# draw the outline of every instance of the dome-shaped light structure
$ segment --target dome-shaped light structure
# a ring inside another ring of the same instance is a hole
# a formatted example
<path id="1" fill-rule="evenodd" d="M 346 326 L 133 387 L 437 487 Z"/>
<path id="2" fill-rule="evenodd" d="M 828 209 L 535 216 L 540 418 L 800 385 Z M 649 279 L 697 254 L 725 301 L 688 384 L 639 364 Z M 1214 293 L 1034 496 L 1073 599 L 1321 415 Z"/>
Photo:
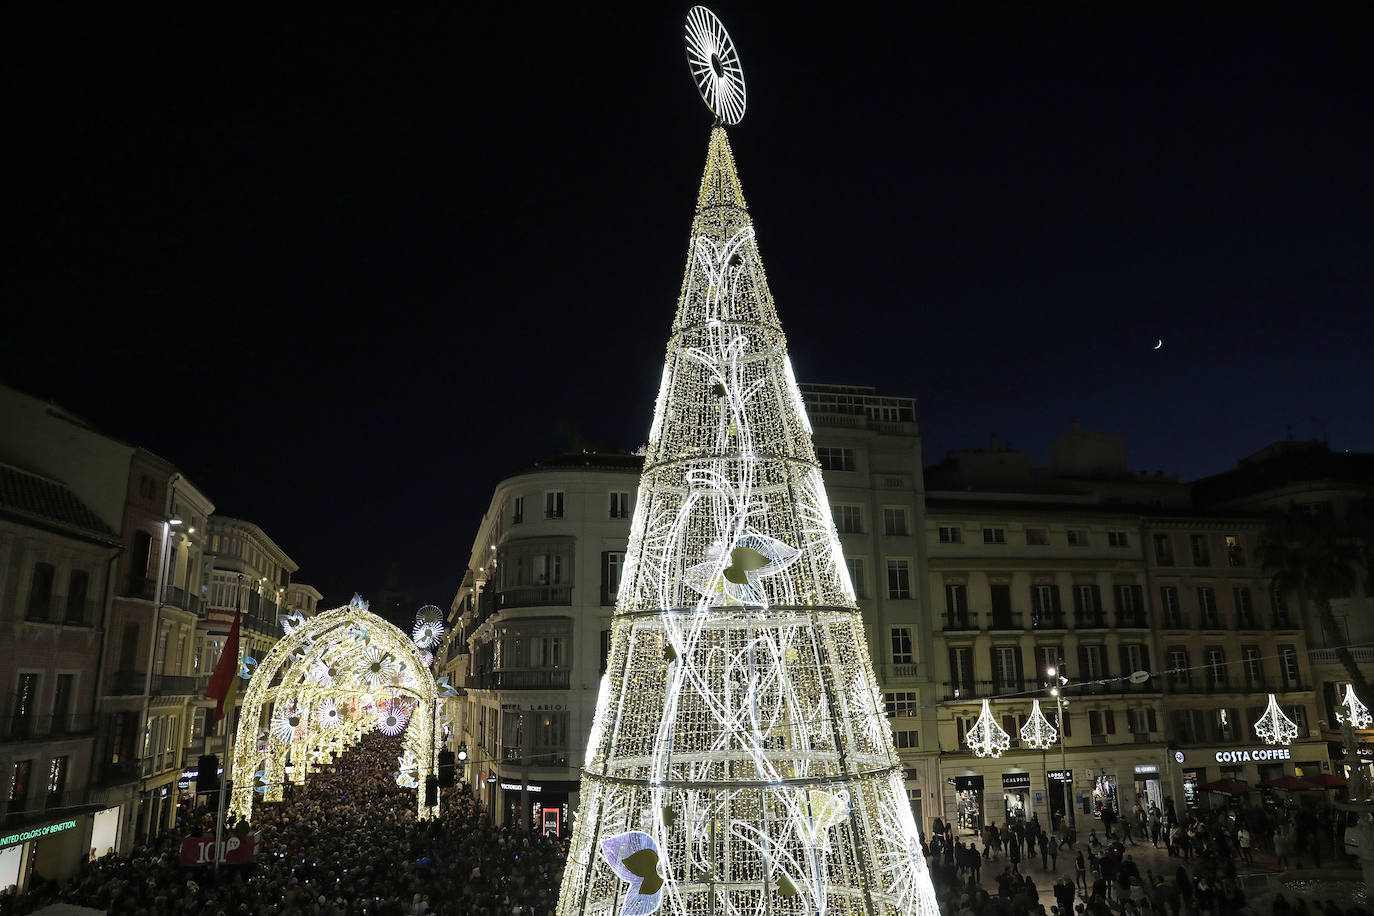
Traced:
<path id="1" fill-rule="evenodd" d="M 1257 738 L 1271 745 L 1289 745 L 1299 732 L 1298 726 L 1282 712 L 1277 703 L 1275 695 L 1271 693 L 1269 697 L 1269 703 L 1263 716 L 1255 723 L 1254 730 Z"/>
<path id="2" fill-rule="evenodd" d="M 982 711 L 974 726 L 967 731 L 965 739 L 970 749 L 979 757 L 999 757 L 1010 745 L 1010 737 L 995 721 L 991 713 L 988 699 L 983 699 L 982 704 Z"/>
<path id="3" fill-rule="evenodd" d="M 1034 699 L 1033 704 L 1033 709 L 1030 717 L 1020 730 L 1020 735 L 1023 746 L 1032 749 L 1046 749 L 1054 745 L 1058 736 L 1057 730 L 1048 720 L 1041 711 L 1039 699 Z"/>

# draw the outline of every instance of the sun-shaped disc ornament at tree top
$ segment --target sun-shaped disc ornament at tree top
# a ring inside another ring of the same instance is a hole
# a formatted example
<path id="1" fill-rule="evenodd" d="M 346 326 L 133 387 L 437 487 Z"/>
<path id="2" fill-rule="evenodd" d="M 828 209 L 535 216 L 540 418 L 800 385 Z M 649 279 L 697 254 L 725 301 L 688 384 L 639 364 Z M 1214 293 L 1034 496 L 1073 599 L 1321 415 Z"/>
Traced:
<path id="1" fill-rule="evenodd" d="M 737 125 L 745 115 L 746 93 L 739 57 L 728 33 L 718 18 L 705 6 L 694 6 L 687 14 L 684 41 L 690 70 L 701 95 L 707 106 L 723 123 Z"/>

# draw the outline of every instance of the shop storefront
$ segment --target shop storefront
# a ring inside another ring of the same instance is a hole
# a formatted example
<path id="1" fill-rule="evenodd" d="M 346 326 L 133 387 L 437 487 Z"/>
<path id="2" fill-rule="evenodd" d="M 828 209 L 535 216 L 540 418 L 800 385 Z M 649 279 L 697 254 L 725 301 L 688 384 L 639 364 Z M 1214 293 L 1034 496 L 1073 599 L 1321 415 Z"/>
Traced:
<path id="1" fill-rule="evenodd" d="M 579 790 L 579 783 L 563 781 L 541 781 L 532 779 L 527 783 L 522 783 L 519 778 L 500 777 L 497 784 L 502 798 L 503 823 L 513 825 L 526 824 L 530 830 L 546 835 L 567 836 L 571 810 L 570 797 Z M 528 821 L 522 807 L 522 796 L 529 802 Z"/>
<path id="2" fill-rule="evenodd" d="M 1049 770 L 1047 774 L 1048 788 L 1048 805 L 1050 813 L 1049 823 L 1057 829 L 1059 822 L 1072 807 L 1073 802 L 1072 797 L 1073 769 L 1060 770 Z"/>
<path id="3" fill-rule="evenodd" d="M 1160 776 L 1160 768 L 1157 764 L 1134 765 L 1135 795 L 1134 802 L 1139 804 L 1147 813 L 1152 806 L 1163 812 L 1165 807 L 1163 789 Z"/>
<path id="4" fill-rule="evenodd" d="M 955 825 L 958 830 L 967 833 L 979 833 L 984 825 L 984 809 L 983 805 L 984 779 L 983 775 L 963 775 L 949 778 L 948 783 L 954 790 Z"/>
<path id="5" fill-rule="evenodd" d="M 1210 791 L 1204 787 L 1221 780 L 1234 779 L 1255 790 L 1262 781 L 1271 781 L 1287 776 L 1314 776 L 1330 772 L 1331 766 L 1324 743 L 1307 741 L 1286 746 L 1246 745 L 1226 748 L 1182 749 L 1172 752 L 1173 769 L 1177 774 L 1176 787 L 1185 807 L 1194 810 L 1239 802 L 1243 796 L 1254 796 L 1250 804 L 1262 802 L 1266 793 L 1252 792 L 1230 795 Z"/>
<path id="6" fill-rule="evenodd" d="M 1092 814 L 1094 818 L 1101 819 L 1105 811 L 1109 811 L 1119 815 L 1120 811 L 1116 774 L 1103 770 L 1094 774 L 1092 788 Z"/>
<path id="7" fill-rule="evenodd" d="M 1030 784 L 1031 774 L 1027 772 L 1013 772 L 1001 774 L 1004 816 L 1007 823 L 1016 820 L 1027 821 L 1030 815 Z"/>
<path id="8" fill-rule="evenodd" d="M 88 850 L 92 841 L 93 812 L 88 808 L 63 818 L 15 828 L 0 837 L 0 891 L 13 886 L 21 892 L 27 889 L 29 880 L 36 874 L 46 878 L 61 881 L 73 875 L 80 863 L 88 858 Z M 118 808 L 105 809 L 114 812 L 116 825 L 118 821 Z"/>

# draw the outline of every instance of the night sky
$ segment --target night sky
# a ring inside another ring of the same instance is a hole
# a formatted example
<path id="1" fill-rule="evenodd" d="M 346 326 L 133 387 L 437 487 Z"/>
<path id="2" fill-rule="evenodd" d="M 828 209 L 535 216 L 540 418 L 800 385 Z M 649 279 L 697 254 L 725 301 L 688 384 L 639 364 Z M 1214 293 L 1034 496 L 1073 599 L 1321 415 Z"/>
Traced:
<path id="1" fill-rule="evenodd" d="M 680 37 L 686 6 L 501 5 L 504 10 L 415 18 L 222 11 L 170 19 L 55 19 L 12 32 L 10 221 L 21 237 L 7 258 L 0 380 L 81 414 L 108 433 L 173 460 L 226 514 L 259 522 L 333 605 L 376 589 L 393 562 L 418 602 L 449 605 L 495 482 L 511 471 L 576 443 L 631 450 L 646 438 L 711 120 L 687 74 Z M 1363 4 L 1089 5 L 953 4 L 893 11 L 732 3 L 716 7 L 743 57 L 750 109 L 731 139 L 798 377 L 916 397 L 928 461 L 998 436 L 1046 461 L 1048 442 L 1071 422 L 1127 435 L 1131 468 L 1198 478 L 1287 435 L 1373 452 L 1374 74 Z"/>

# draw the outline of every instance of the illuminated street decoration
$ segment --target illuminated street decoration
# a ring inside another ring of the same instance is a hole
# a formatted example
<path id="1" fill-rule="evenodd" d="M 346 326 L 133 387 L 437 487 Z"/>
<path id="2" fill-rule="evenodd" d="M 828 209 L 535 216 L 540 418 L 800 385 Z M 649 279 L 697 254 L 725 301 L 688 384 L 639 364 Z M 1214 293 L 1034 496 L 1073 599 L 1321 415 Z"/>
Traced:
<path id="1" fill-rule="evenodd" d="M 1032 712 L 1026 723 L 1020 728 L 1021 745 L 1027 748 L 1043 750 L 1053 746 L 1057 740 L 1058 732 L 1041 711 L 1039 698 L 1033 701 Z"/>
<path id="2" fill-rule="evenodd" d="M 1374 718 L 1366 706 L 1359 700 L 1354 691 L 1353 685 L 1347 684 L 1344 698 L 1337 708 L 1346 710 L 1346 716 L 1337 711 L 1337 721 L 1343 723 L 1348 717 L 1353 728 L 1364 729 L 1374 723 Z"/>
<path id="3" fill-rule="evenodd" d="M 254 803 L 281 801 L 285 782 L 304 784 L 313 768 L 326 764 L 373 729 L 384 729 L 386 715 L 398 717 L 405 758 L 416 763 L 405 784 L 421 785 L 434 771 L 435 709 L 440 691 L 411 636 L 369 612 L 365 602 L 356 596 L 351 604 L 307 618 L 273 646 L 261 663 L 252 663 L 233 747 L 233 773 L 254 773 L 254 780 L 235 780 L 229 810 L 241 819 L 250 821 Z M 437 815 L 437 808 L 424 806 L 423 793 L 417 793 L 417 815 L 423 819 Z"/>
<path id="4" fill-rule="evenodd" d="M 707 106 L 718 119 L 729 125 L 738 124 L 744 115 L 746 103 L 746 92 L 739 57 L 728 33 L 718 18 L 705 6 L 696 6 L 690 10 L 687 17 L 684 42 L 690 71 L 701 95 Z"/>
<path id="5" fill-rule="evenodd" d="M 412 635 L 416 644 L 422 648 L 429 649 L 439 645 L 445 631 L 442 612 L 436 606 L 428 605 L 418 611 Z"/>
<path id="6" fill-rule="evenodd" d="M 1269 702 L 1264 714 L 1255 724 L 1254 729 L 1257 738 L 1271 745 L 1289 745 L 1299 732 L 1298 726 L 1284 714 L 1278 705 L 1275 695 L 1270 693 Z"/>
<path id="7" fill-rule="evenodd" d="M 576 817 L 557 912 L 561 916 L 804 914 L 808 916 L 938 916 L 893 737 L 881 705 L 862 620 L 831 515 L 816 454 L 724 128 L 713 128 L 693 223 L 684 278 L 657 397 L 611 630 L 609 653 L 591 725 Z"/>
<path id="8" fill-rule="evenodd" d="M 967 732 L 964 740 L 977 757 L 998 757 L 1010 747 L 1010 737 L 996 722 L 991 713 L 988 699 L 983 699 L 980 717 Z"/>
<path id="9" fill-rule="evenodd" d="M 397 735 L 406 727 L 408 716 L 407 711 L 403 705 L 397 701 L 393 700 L 377 707 L 376 717 L 378 729 L 384 734 L 391 736 Z"/>

